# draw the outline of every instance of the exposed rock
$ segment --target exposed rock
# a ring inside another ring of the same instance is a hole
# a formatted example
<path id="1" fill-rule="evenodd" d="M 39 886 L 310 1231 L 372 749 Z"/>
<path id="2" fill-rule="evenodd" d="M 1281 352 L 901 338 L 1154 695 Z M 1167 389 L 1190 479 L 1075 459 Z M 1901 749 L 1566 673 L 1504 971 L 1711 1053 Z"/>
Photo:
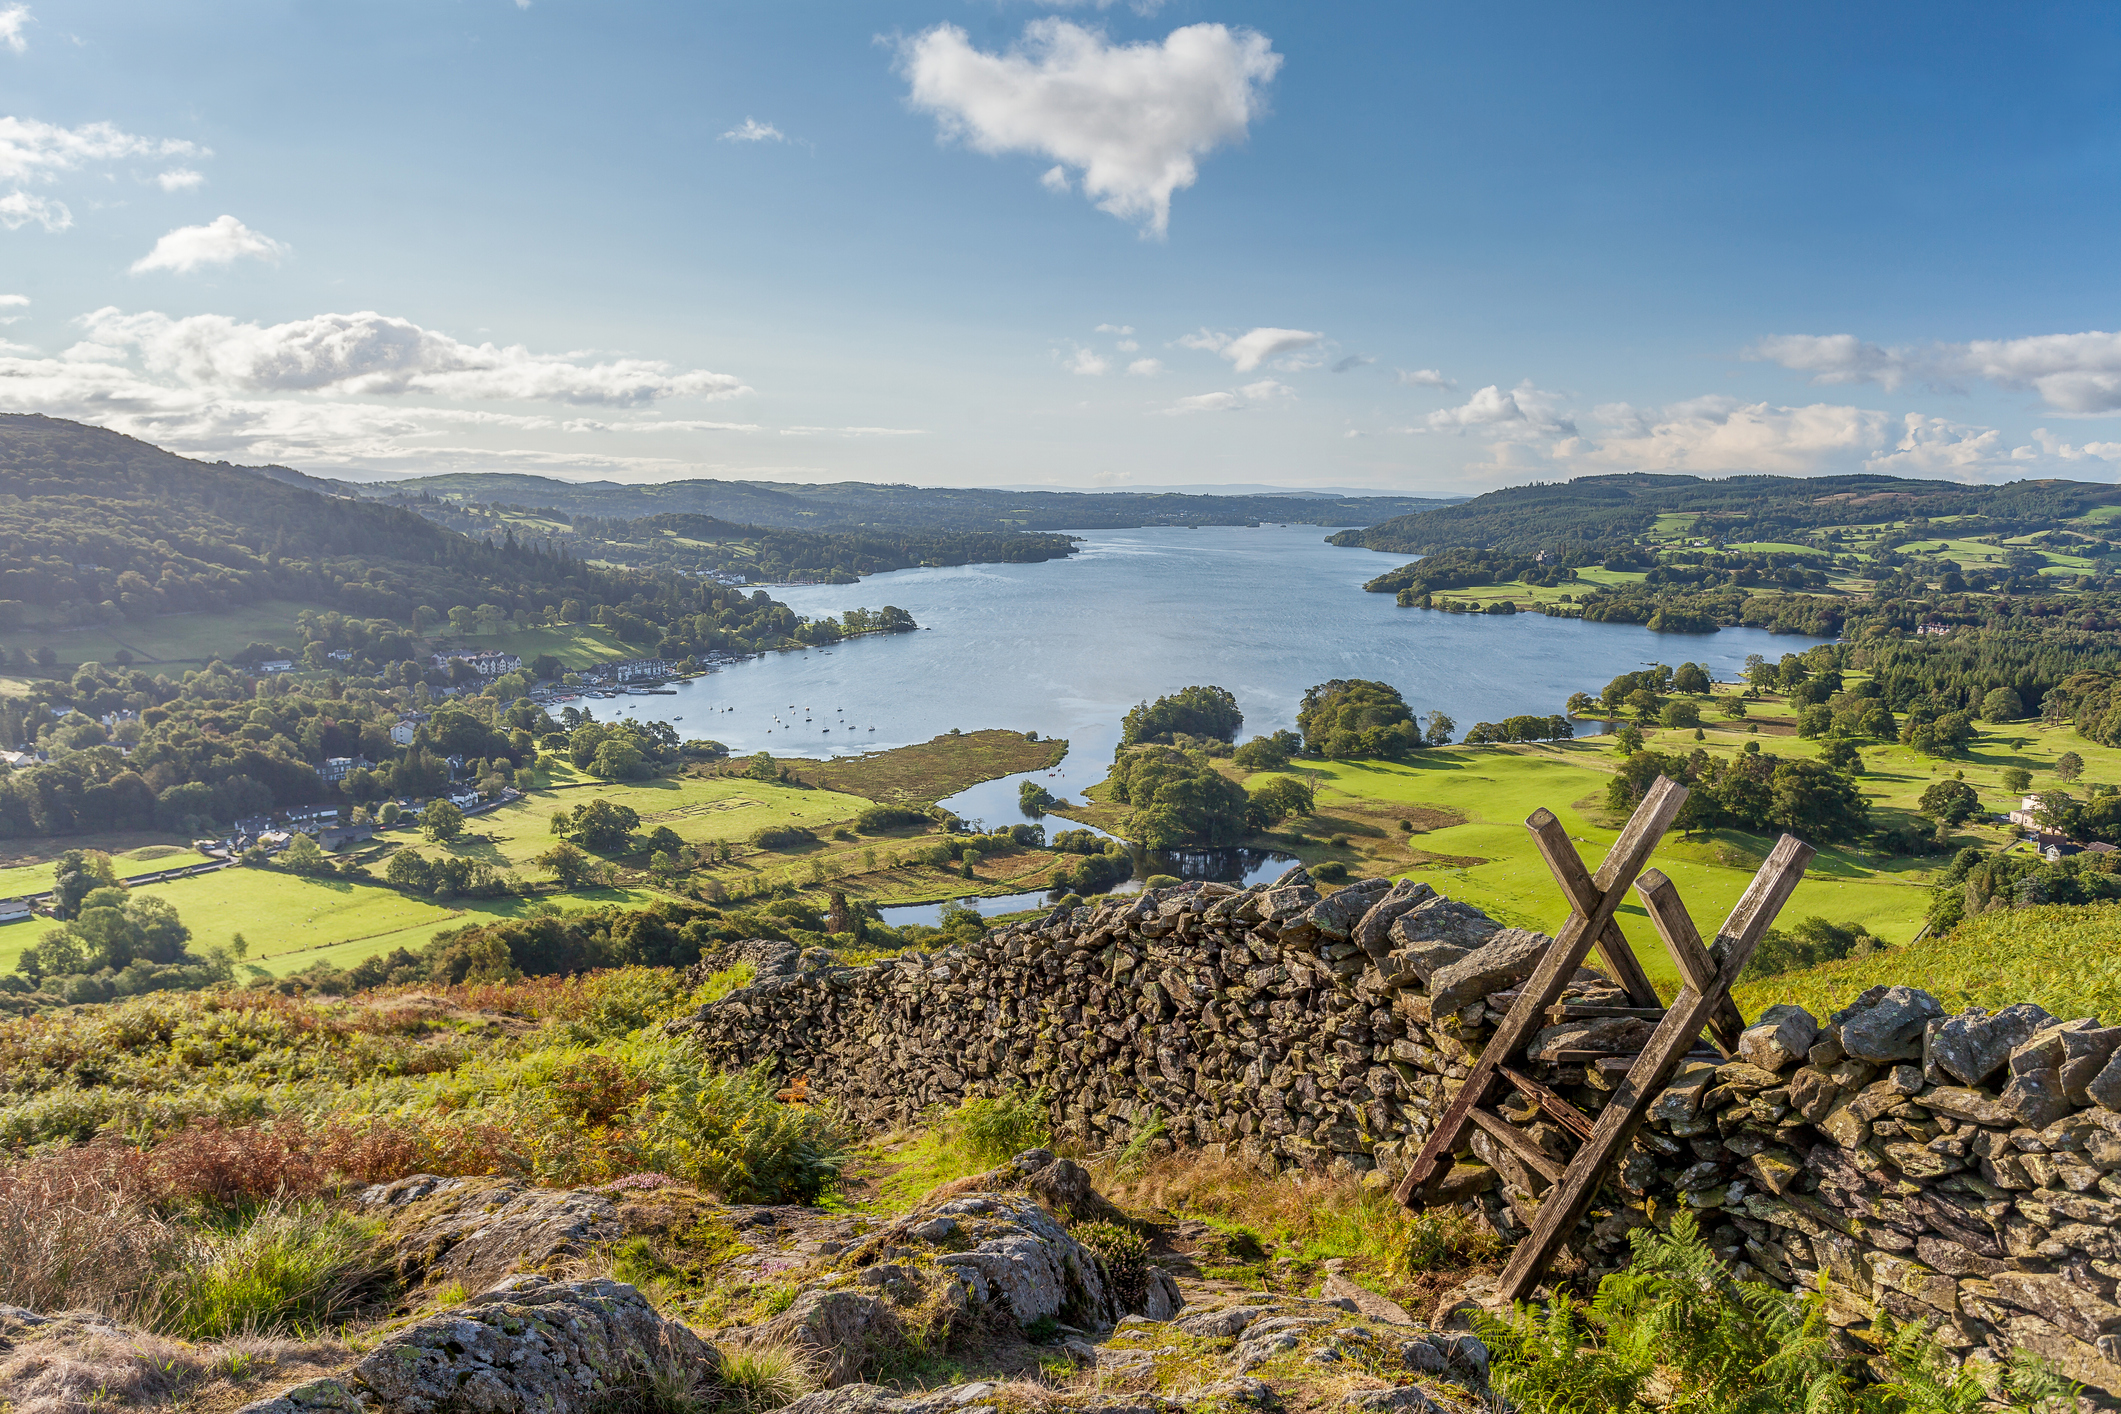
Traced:
<path id="1" fill-rule="evenodd" d="M 1402 915 L 1438 896 L 1428 884 L 1409 880 L 1402 880 L 1373 903 L 1350 934 L 1350 939 L 1380 966 L 1392 949 L 1391 929 Z"/>
<path id="2" fill-rule="evenodd" d="M 1921 1058 L 1925 1024 L 1929 1019 L 1943 1015 L 1941 1005 L 1927 991 L 1905 986 L 1885 987 L 1874 1001 L 1838 1015 L 1841 1044 L 1849 1056 L 1878 1063 Z"/>
<path id="3" fill-rule="evenodd" d="M 1945 1020 L 1932 1041 L 1935 1062 L 1964 1086 L 1980 1086 L 2004 1064 L 2012 1051 L 2053 1018 L 2043 1009 L 2027 1002 L 2004 1008 L 1992 1016 L 1977 1007 Z"/>
<path id="4" fill-rule="evenodd" d="M 704 1384 L 719 1378 L 720 1361 L 715 1349 L 681 1324 L 661 1318 L 634 1287 L 606 1280 L 561 1283 L 524 1275 L 500 1283 L 471 1304 L 395 1331 L 352 1369 L 351 1389 L 391 1414 L 433 1414 L 443 1410 L 490 1414 L 590 1414 L 652 1363 L 676 1363 L 696 1371 Z"/>
<path id="5" fill-rule="evenodd" d="M 241 1406 L 236 1414 L 367 1414 L 360 1399 L 340 1378 L 321 1378 L 292 1386 L 272 1396 Z"/>
<path id="6" fill-rule="evenodd" d="M 1342 1398 L 1341 1407 L 1345 1409 L 1368 1411 L 1389 1411 L 1393 1414 L 1440 1414 L 1439 1408 L 1425 1392 L 1416 1386 L 1409 1385 L 1384 1389 L 1359 1391 Z"/>
<path id="7" fill-rule="evenodd" d="M 1805 1059 L 1818 1034 L 1817 1022 L 1805 1008 L 1794 1005 L 1773 1005 L 1763 1011 L 1757 1021 L 1742 1033 L 1737 1050 L 1744 1059 L 1765 1070 L 1772 1072 L 1783 1070 Z"/>
<path id="8" fill-rule="evenodd" d="M 1302 946 L 1314 941 L 1346 941 L 1356 925 L 1376 902 L 1391 889 L 1391 881 L 1379 878 L 1360 881 L 1331 892 L 1283 928 L 1281 938 L 1284 945 Z"/>
<path id="9" fill-rule="evenodd" d="M 2064 1056 L 2059 1071 L 2064 1094 L 2073 1106 L 2086 1107 L 2095 1103 L 2088 1087 L 2108 1065 L 2117 1050 L 2121 1048 L 2121 1026 L 2099 1028 L 2088 1026 L 2066 1032 L 2062 1037 Z"/>
<path id="10" fill-rule="evenodd" d="M 805 1354 L 822 1384 L 828 1387 L 847 1384 L 876 1368 L 877 1359 L 899 1343 L 901 1328 L 893 1308 L 884 1297 L 850 1290 L 811 1290 L 799 1294 L 793 1304 L 760 1327 L 732 1332 L 724 1338 L 739 1346 L 789 1346 Z"/>
<path id="11" fill-rule="evenodd" d="M 1233 1337 L 1266 1314 L 1269 1308 L 1255 1305 L 1239 1305 L 1220 1308 L 1200 1313 L 1178 1322 L 1175 1328 L 1186 1335 L 1198 1338 L 1218 1338 Z"/>
<path id="12" fill-rule="evenodd" d="M 1069 1319 L 1071 1324 L 1107 1325 L 1122 1315 L 1104 1284 L 1096 1261 L 1036 1200 L 1004 1194 L 953 1198 L 933 1211 L 956 1219 L 974 1245 L 970 1251 L 945 1251 L 936 1256 L 937 1265 L 952 1273 L 977 1305 L 998 1305 L 1025 1326 L 1044 1317 Z"/>
<path id="13" fill-rule="evenodd" d="M 1437 896 L 1418 905 L 1394 921 L 1388 935 L 1396 947 L 1406 948 L 1426 943 L 1445 943 L 1471 950 L 1481 946 L 1502 929 L 1500 925 L 1472 905 Z"/>
<path id="14" fill-rule="evenodd" d="M 613 1199 L 595 1191 L 536 1188 L 515 1182 L 416 1175 L 364 1189 L 354 1197 L 357 1209 L 391 1216 L 387 1250 L 402 1278 L 440 1283 L 455 1282 L 477 1292 L 513 1273 L 535 1269 L 561 1258 L 585 1257 L 596 1245 L 616 1241 L 624 1234 Z"/>
<path id="15" fill-rule="evenodd" d="M 1398 1325 L 1411 1326 L 1417 1323 L 1401 1306 L 1387 1298 L 1369 1290 L 1338 1272 L 1332 1272 L 1324 1280 L 1321 1294 L 1326 1299 L 1351 1301 L 1358 1313 L 1371 1319 Z"/>
<path id="16" fill-rule="evenodd" d="M 1438 1016 L 1518 984 L 1531 975 L 1553 940 L 1546 935 L 1512 927 L 1497 932 L 1488 942 L 1466 956 L 1438 970 L 1430 979 L 1430 1014 Z"/>

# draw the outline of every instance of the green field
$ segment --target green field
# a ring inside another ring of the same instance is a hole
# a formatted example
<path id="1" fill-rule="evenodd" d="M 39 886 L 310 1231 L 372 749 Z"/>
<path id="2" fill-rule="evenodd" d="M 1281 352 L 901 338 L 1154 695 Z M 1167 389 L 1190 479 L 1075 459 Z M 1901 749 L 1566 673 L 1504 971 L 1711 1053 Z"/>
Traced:
<path id="1" fill-rule="evenodd" d="M 625 644 L 613 631 L 595 625 L 577 624 L 560 626 L 508 629 L 492 634 L 473 634 L 461 640 L 447 639 L 450 645 L 502 651 L 519 656 L 526 665 L 541 654 L 551 654 L 572 670 L 603 662 L 640 657 L 651 650 Z"/>
<path id="2" fill-rule="evenodd" d="M 1524 829 L 1524 819 L 1543 805 L 1561 819 L 1593 870 L 1619 833 L 1606 819 L 1602 804 L 1611 749 L 1595 740 L 1549 747 L 1463 748 L 1423 754 L 1411 763 L 1345 762 L 1306 763 L 1300 773 L 1317 787 L 1320 815 L 1332 817 L 1345 811 L 1387 822 L 1402 809 L 1424 807 L 1464 818 L 1410 837 L 1411 848 L 1433 858 L 1399 866 L 1393 874 L 1422 880 L 1513 925 L 1556 931 L 1570 912 Z M 1928 902 L 1925 872 L 1882 869 L 1856 851 L 1826 848 L 1820 854 L 1786 911 L 1791 919 L 1816 914 L 1841 923 L 1859 922 L 1892 941 L 1904 941 L 1917 929 Z M 1710 936 L 1739 898 L 1771 840 L 1723 832 L 1693 840 L 1670 835 L 1651 860 L 1674 880 L 1705 935 Z M 1622 908 L 1622 925 L 1653 978 L 1676 984 L 1677 975 L 1637 901 Z"/>
<path id="3" fill-rule="evenodd" d="M 123 621 L 113 625 L 80 629 L 42 629 L 30 625 L 6 634 L 8 643 L 28 648 L 50 646 L 67 669 L 88 661 L 111 662 L 119 649 L 129 651 L 139 665 L 174 664 L 202 665 L 216 656 L 236 653 L 254 640 L 291 648 L 298 646 L 297 613 L 321 607 L 290 601 L 267 600 L 222 611 L 160 616 L 144 622 Z"/>
<path id="4" fill-rule="evenodd" d="M 113 871 L 122 879 L 207 862 L 207 857 L 187 847 L 163 844 L 112 856 Z M 12 898 L 49 891 L 53 883 L 57 853 L 70 846 L 64 840 L 55 842 L 54 859 L 0 870 L 0 898 Z"/>

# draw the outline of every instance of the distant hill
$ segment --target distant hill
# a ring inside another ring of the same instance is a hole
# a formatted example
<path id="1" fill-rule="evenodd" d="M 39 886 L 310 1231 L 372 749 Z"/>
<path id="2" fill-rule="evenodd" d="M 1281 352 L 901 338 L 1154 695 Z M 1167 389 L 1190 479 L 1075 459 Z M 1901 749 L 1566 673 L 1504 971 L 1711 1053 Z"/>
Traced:
<path id="1" fill-rule="evenodd" d="M 2009 522 L 2049 522 L 2083 514 L 2097 505 L 2121 503 L 2121 486 L 2058 480 L 2021 481 L 1995 487 L 1869 475 L 1818 477 L 1741 476 L 1712 480 L 1692 476 L 1633 473 L 1501 489 L 1459 504 L 1424 509 L 1332 536 L 1333 544 L 1420 555 L 1455 546 L 1526 554 L 1569 541 L 1626 541 L 1647 531 L 1661 514 L 1687 514 L 1699 518 L 1697 532 L 1731 540 L 1755 540 L 1816 527 L 1976 515 Z"/>
<path id="2" fill-rule="evenodd" d="M 854 482 L 803 484 L 699 479 L 647 485 L 568 481 L 509 473 L 455 473 L 359 487 L 364 496 L 429 496 L 631 521 L 668 513 L 697 514 L 743 525 L 808 530 L 860 529 L 986 531 L 1109 529 L 1157 525 L 1240 525 L 1259 522 L 1311 524 L 1330 527 L 1368 524 L 1449 504 L 1439 499 L 1386 496 L 1364 497 L 1279 492 L 1232 496 L 1130 491 L 1086 492 L 925 487 Z"/>
<path id="3" fill-rule="evenodd" d="M 35 415 L 0 415 L 0 601 L 14 601 L 0 613 L 64 626 L 182 611 L 215 610 L 264 598 L 297 599 L 357 614 L 407 619 L 416 605 L 444 608 L 523 595 L 540 599 L 590 586 L 596 572 L 530 547 L 473 540 L 393 505 L 344 498 L 341 485 L 280 467 L 249 468 L 190 460 L 110 430 Z"/>

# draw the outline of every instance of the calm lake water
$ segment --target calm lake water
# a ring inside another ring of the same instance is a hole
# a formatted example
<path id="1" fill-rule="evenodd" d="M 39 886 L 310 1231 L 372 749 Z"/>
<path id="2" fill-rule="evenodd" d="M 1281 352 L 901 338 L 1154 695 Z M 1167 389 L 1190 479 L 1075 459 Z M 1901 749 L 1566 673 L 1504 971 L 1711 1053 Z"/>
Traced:
<path id="1" fill-rule="evenodd" d="M 1080 552 L 1064 561 L 900 571 L 844 586 L 801 586 L 770 591 L 797 612 L 811 617 L 891 604 L 911 612 L 923 630 L 755 658 L 677 687 L 677 695 L 586 701 L 594 715 L 670 720 L 684 736 L 718 739 L 737 753 L 822 756 L 919 743 L 950 729 L 1009 728 L 1069 739 L 1071 750 L 1059 769 L 1034 774 L 1056 797 L 1073 797 L 1105 777 L 1126 709 L 1196 682 L 1232 691 L 1245 715 L 1242 737 L 1292 727 L 1304 690 L 1333 678 L 1369 678 L 1394 684 L 1420 716 L 1441 709 L 1464 731 L 1477 721 L 1562 712 L 1567 698 L 1648 663 L 1701 662 L 1720 680 L 1734 677 L 1748 654 L 1798 653 L 1819 640 L 1741 629 L 1686 636 L 1535 615 L 1476 616 L 1397 608 L 1391 595 L 1362 593 L 1360 584 L 1410 557 L 1327 545 L 1319 526 L 1085 531 Z M 1018 820 L 1018 776 L 977 786 L 944 802 L 962 816 L 991 826 Z M 1185 872 L 1246 875 L 1271 868 L 1203 860 Z"/>

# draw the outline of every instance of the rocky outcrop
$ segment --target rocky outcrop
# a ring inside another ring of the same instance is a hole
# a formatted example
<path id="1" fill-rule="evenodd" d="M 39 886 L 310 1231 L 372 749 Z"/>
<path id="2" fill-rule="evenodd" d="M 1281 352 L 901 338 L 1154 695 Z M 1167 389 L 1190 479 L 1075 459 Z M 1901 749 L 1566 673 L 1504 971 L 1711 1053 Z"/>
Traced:
<path id="1" fill-rule="evenodd" d="M 342 1377 L 308 1382 L 243 1407 L 242 1414 L 439 1414 L 588 1414 L 611 1407 L 622 1393 L 655 1371 L 708 1388 L 720 1378 L 719 1352 L 683 1325 L 660 1317 L 634 1287 L 611 1281 L 554 1282 L 538 1276 L 517 1276 L 497 1285 L 470 1304 L 398 1329 Z"/>
<path id="2" fill-rule="evenodd" d="M 1216 1147 L 1266 1170 L 1297 1165 L 1396 1175 L 1423 1141 L 1535 964 L 1544 941 L 1418 886 L 1371 880 L 1325 894 L 1298 870 L 1252 890 L 1197 883 L 1054 913 L 938 955 L 908 954 L 864 968 L 815 967 L 746 988 L 678 1023 L 717 1061 L 752 1063 L 765 1056 L 876 1125 L 911 1123 L 924 1108 L 1013 1087 L 1047 1094 L 1056 1133 L 1098 1150 L 1157 1126 L 1175 1143 Z M 1684 1062 L 1569 1246 L 1592 1276 L 1626 1262 L 1629 1231 L 1683 1204 L 1742 1277 L 1826 1289 L 1835 1326 L 1856 1334 L 1879 1313 L 1934 1319 L 1953 1350 L 2035 1348 L 2096 1389 L 2121 1391 L 2121 1249 L 2121 1028 L 2056 1019 L 2031 1006 L 1953 1017 L 1916 987 L 1874 988 L 1823 1022 L 1796 1008 L 1772 1008 L 1747 1030 L 1736 1056 Z M 1645 1029 L 1635 1018 L 1554 1018 L 1530 1046 L 1527 1074 L 1593 1118 L 1607 1103 Z M 1546 1180 L 1477 1130 L 1449 1190 L 1508 1239 L 1522 1234 Z M 1574 1143 L 1536 1108 L 1504 1088 L 1498 1106 L 1537 1146 L 1564 1160 Z M 1584 968 L 1563 1000 L 1595 1007 L 1627 1004 L 1617 986 Z"/>
<path id="3" fill-rule="evenodd" d="M 461 1283 L 467 1290 L 481 1291 L 510 1274 L 540 1267 L 557 1259 L 586 1256 L 597 1245 L 607 1245 L 625 1235 L 613 1198 L 591 1190 L 543 1189 L 509 1181 L 451 1178 L 422 1174 L 368 1187 L 354 1196 L 357 1209 L 390 1219 L 387 1256 L 403 1279 Z"/>

